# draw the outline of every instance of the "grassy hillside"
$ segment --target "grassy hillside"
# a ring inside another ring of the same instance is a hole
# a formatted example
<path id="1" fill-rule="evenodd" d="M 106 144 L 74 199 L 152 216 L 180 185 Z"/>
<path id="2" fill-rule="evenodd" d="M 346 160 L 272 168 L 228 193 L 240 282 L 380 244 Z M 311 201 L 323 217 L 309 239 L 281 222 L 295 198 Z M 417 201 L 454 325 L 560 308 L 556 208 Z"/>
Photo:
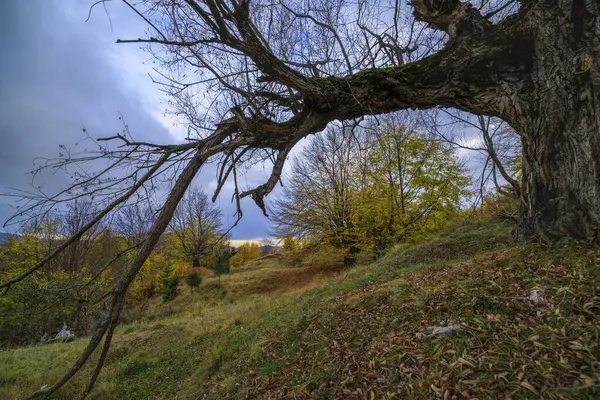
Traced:
<path id="1" fill-rule="evenodd" d="M 124 323 L 118 330 L 107 364 L 91 398 L 148 399 L 255 399 L 297 399 L 514 398 L 600 398 L 600 249 L 573 243 L 551 249 L 532 244 L 512 244 L 509 223 L 482 221 L 455 228 L 425 244 L 400 246 L 375 263 L 344 270 L 335 262 L 318 262 L 314 266 L 289 267 L 272 257 L 223 277 L 223 287 L 216 287 L 214 278 L 206 279 L 198 293 L 189 293 L 186 287 L 178 298 L 166 305 L 157 301 L 125 317 L 136 322 Z M 82 339 L 73 343 L 45 345 L 0 352 L 0 398 L 13 399 L 56 379 L 86 342 Z M 86 370 L 55 398 L 73 399 L 85 381 Z M 431 334 L 434 326 L 455 326 L 460 331 L 446 338 Z"/>

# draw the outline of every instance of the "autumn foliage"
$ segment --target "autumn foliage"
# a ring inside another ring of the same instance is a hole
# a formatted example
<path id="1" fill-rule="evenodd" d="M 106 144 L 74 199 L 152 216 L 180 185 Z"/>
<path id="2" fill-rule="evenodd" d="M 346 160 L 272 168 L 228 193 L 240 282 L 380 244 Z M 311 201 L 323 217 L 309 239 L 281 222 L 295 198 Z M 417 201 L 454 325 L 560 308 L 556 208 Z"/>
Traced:
<path id="1" fill-rule="evenodd" d="M 346 251 L 348 263 L 353 263 L 360 252 L 368 251 L 377 256 L 395 243 L 429 235 L 439 230 L 448 218 L 460 209 L 462 200 L 467 196 L 470 180 L 463 165 L 451 147 L 446 143 L 434 140 L 419 131 L 411 130 L 389 118 L 383 127 L 352 131 L 343 127 L 332 127 L 324 135 L 313 138 L 298 157 L 294 159 L 282 196 L 273 203 L 277 235 L 282 238 L 285 247 L 293 247 L 292 237 L 299 237 L 309 241 L 327 243 Z"/>
<path id="2" fill-rule="evenodd" d="M 231 258 L 230 263 L 231 267 L 238 267 L 243 265 L 256 258 L 260 257 L 260 247 L 258 243 L 252 242 L 247 242 L 240 246 L 237 250 L 236 254 Z"/>

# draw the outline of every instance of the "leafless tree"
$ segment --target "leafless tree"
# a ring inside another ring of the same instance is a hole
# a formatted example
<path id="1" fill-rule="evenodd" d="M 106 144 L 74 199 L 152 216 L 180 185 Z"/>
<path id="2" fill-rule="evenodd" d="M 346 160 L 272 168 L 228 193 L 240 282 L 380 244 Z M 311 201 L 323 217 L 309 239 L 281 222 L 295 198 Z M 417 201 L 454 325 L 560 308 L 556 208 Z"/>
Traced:
<path id="1" fill-rule="evenodd" d="M 597 33 L 600 12 L 597 0 L 572 0 L 484 1 L 474 4 L 453 0 L 412 0 L 412 16 L 400 1 L 292 0 L 142 0 L 135 5 L 123 0 L 152 30 L 146 37 L 119 41 L 146 45 L 159 63 L 155 79 L 170 97 L 172 116 L 187 123 L 189 140 L 183 144 L 159 144 L 134 141 L 125 131 L 84 156 L 67 155 L 46 167 L 63 169 L 84 162 L 105 163 L 103 168 L 74 175 L 74 185 L 58 194 L 48 195 L 41 190 L 21 194 L 27 201 L 17 214 L 24 216 L 46 212 L 78 196 L 93 196 L 105 207 L 80 230 L 39 263 L 0 284 L 1 292 L 37 271 L 112 212 L 127 203 L 134 194 L 152 189 L 160 183 L 170 188 L 145 239 L 111 293 L 109 311 L 70 370 L 52 386 L 36 392 L 31 397 L 51 394 L 67 382 L 81 367 L 104 339 L 104 344 L 84 396 L 92 389 L 104 362 L 129 285 L 167 227 L 178 204 L 197 172 L 207 162 L 218 163 L 216 196 L 231 177 L 235 184 L 234 200 L 249 196 L 264 210 L 264 197 L 275 188 L 290 150 L 303 138 L 321 131 L 333 120 L 353 120 L 404 109 L 447 107 L 503 119 L 519 133 L 523 148 L 523 182 L 517 236 L 522 239 L 538 238 L 553 240 L 566 235 L 590 239 L 600 221 L 600 134 L 600 62 L 600 39 Z M 272 173 L 265 183 L 255 188 L 239 189 L 237 176 L 245 164 L 272 159 Z"/>
<path id="2" fill-rule="evenodd" d="M 140 202 L 135 203 L 121 208 L 115 215 L 112 224 L 117 234 L 125 238 L 129 246 L 141 243 L 148 232 L 149 232 L 156 213 L 148 203 Z"/>
<path id="3" fill-rule="evenodd" d="M 62 241 L 76 234 L 90 221 L 97 212 L 96 208 L 91 200 L 84 198 L 80 198 L 68 204 L 66 208 L 66 212 L 62 213 L 57 217 L 59 237 L 54 238 L 55 241 Z M 72 242 L 58 257 L 59 263 L 66 272 L 74 273 L 81 270 L 95 241 L 103 234 L 103 225 L 97 224 L 87 230 L 79 239 Z"/>
<path id="4" fill-rule="evenodd" d="M 346 266 L 353 263 L 359 250 L 354 218 L 352 193 L 357 191 L 359 183 L 355 173 L 360 151 L 358 143 L 349 131 L 343 132 L 343 127 L 329 127 L 324 134 L 313 138 L 298 156 L 293 159 L 291 171 L 286 180 L 282 195 L 272 203 L 272 219 L 276 224 L 275 233 L 280 239 L 288 235 L 327 241 L 337 247 L 348 249 L 345 261 Z"/>
<path id="5" fill-rule="evenodd" d="M 211 246 L 217 242 L 223 234 L 221 221 L 222 217 L 221 212 L 218 207 L 211 203 L 207 194 L 197 188 L 188 191 L 177 207 L 170 223 L 170 229 L 177 238 L 185 255 L 191 259 L 193 267 L 200 266 L 200 259 L 210 254 Z"/>

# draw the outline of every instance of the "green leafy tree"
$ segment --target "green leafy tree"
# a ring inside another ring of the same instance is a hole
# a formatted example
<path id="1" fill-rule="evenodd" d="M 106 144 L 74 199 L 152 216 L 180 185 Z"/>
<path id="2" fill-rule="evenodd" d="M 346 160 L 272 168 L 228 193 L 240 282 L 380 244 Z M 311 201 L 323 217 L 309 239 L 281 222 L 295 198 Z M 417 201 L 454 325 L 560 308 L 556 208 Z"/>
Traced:
<path id="1" fill-rule="evenodd" d="M 208 266 L 218 277 L 218 281 L 219 287 L 221 284 L 221 275 L 225 274 L 230 272 L 230 265 L 231 253 L 223 246 L 214 249 L 211 260 Z"/>
<path id="2" fill-rule="evenodd" d="M 285 235 L 283 239 L 283 244 L 282 246 L 284 250 L 289 251 L 293 251 L 297 249 L 298 248 L 298 244 L 292 235 Z"/>
<path id="3" fill-rule="evenodd" d="M 161 286 L 160 293 L 162 297 L 164 302 L 172 301 L 177 295 L 177 288 L 180 282 L 180 276 L 173 276 L 171 277 L 164 277 L 161 282 Z"/>
<path id="4" fill-rule="evenodd" d="M 167 263 L 164 268 L 160 281 L 160 285 L 159 292 L 165 303 L 174 299 L 177 295 L 177 289 L 181 279 L 177 274 L 173 272 L 173 268 L 171 264 Z"/>

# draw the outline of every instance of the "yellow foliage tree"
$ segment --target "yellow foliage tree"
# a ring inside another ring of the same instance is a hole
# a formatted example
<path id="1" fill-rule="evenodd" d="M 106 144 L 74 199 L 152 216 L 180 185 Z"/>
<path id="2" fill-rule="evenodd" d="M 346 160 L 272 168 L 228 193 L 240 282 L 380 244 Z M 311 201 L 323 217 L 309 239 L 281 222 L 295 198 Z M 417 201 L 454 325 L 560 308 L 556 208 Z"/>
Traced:
<path id="1" fill-rule="evenodd" d="M 260 248 L 259 244 L 255 243 L 247 242 L 239 247 L 236 253 L 230 260 L 230 266 L 235 267 L 239 267 L 256 258 L 260 257 Z"/>
<path id="2" fill-rule="evenodd" d="M 286 235 L 283 240 L 283 249 L 286 251 L 293 251 L 297 249 L 298 245 L 298 244 L 292 235 Z"/>
<path id="3" fill-rule="evenodd" d="M 429 140 L 425 134 L 407 128 L 391 117 L 386 123 L 368 130 L 353 133 L 334 126 L 321 135 L 312 139 L 294 161 L 281 197 L 273 202 L 271 212 L 275 225 L 275 235 L 284 239 L 294 236 L 309 238 L 316 242 L 327 243 L 346 252 L 344 263 L 351 266 L 361 251 L 368 250 L 379 256 L 392 244 L 422 236 L 438 230 L 452 213 L 460 208 L 461 199 L 468 194 L 469 177 L 452 148 L 446 143 Z"/>

